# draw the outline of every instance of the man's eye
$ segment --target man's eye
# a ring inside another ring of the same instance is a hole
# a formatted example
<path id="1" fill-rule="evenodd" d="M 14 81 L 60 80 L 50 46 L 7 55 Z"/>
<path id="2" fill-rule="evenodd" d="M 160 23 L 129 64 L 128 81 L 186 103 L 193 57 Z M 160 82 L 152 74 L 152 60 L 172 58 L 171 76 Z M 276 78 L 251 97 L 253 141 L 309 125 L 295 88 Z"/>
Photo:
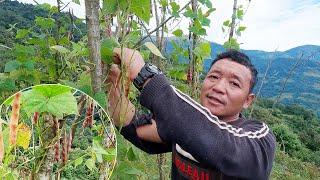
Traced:
<path id="1" fill-rule="evenodd" d="M 235 82 L 231 82 L 232 85 L 236 87 L 240 88 L 240 87 L 239 83 Z"/>
<path id="2" fill-rule="evenodd" d="M 215 75 L 210 75 L 209 78 L 212 79 L 218 79 L 219 77 Z"/>

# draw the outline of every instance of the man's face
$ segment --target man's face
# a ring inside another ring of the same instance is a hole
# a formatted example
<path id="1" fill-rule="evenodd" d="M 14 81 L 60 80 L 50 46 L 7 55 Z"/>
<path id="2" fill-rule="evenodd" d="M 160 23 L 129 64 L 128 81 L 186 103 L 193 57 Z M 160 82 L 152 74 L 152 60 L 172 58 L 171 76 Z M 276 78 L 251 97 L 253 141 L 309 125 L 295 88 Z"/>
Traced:
<path id="1" fill-rule="evenodd" d="M 211 68 L 204 80 L 201 91 L 200 98 L 201 104 L 209 109 L 211 113 L 217 116 L 221 119 L 225 121 L 229 121 L 233 120 L 237 118 L 242 109 L 249 107 L 253 100 L 255 96 L 254 94 L 250 94 L 250 89 L 251 73 L 250 69 L 236 62 L 234 62 L 228 59 L 223 59 L 216 62 Z"/>

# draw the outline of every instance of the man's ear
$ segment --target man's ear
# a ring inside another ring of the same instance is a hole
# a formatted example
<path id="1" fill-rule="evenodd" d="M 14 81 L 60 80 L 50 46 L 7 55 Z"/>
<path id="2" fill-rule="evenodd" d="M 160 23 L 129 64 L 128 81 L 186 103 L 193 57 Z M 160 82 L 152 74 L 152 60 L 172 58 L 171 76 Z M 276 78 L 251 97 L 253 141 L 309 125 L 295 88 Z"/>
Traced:
<path id="1" fill-rule="evenodd" d="M 243 108 L 245 109 L 249 107 L 249 105 L 250 107 L 253 102 L 256 96 L 255 94 L 251 93 L 250 93 L 245 101 L 244 105 L 243 103 Z"/>

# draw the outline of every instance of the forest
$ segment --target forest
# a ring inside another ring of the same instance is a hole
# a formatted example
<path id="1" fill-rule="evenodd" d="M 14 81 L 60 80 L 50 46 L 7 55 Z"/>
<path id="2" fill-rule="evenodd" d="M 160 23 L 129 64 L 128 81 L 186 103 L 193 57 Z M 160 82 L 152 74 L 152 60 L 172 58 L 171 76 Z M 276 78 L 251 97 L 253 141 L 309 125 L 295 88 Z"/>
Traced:
<path id="1" fill-rule="evenodd" d="M 204 39 L 211 24 L 209 16 L 215 12 L 214 3 L 209 0 L 191 0 L 182 5 L 170 0 L 103 0 L 100 7 L 98 0 L 88 0 L 82 5 L 86 7 L 87 19 L 80 19 L 74 16 L 72 11 L 63 11 L 69 4 L 58 0 L 53 5 L 45 4 L 31 5 L 9 0 L 2 0 L 0 6 L 0 102 L 7 102 L 1 105 L 1 110 L 8 106 L 12 99 L 11 95 L 22 89 L 39 84 L 58 84 L 66 85 L 79 90 L 89 96 L 108 112 L 108 96 L 107 85 L 105 81 L 112 61 L 112 48 L 117 47 L 130 47 L 138 50 L 143 54 L 144 59 L 160 67 L 175 86 L 195 99 L 199 98 L 199 88 L 207 70 L 207 65 L 218 52 L 227 49 L 241 49 L 241 44 L 237 40 L 246 29 L 242 21 L 250 1 L 243 5 L 234 0 L 234 7 L 225 7 L 233 10 L 230 18 L 225 20 L 221 27 L 227 37 L 224 44 L 216 45 Z M 270 179 L 320 179 L 320 115 L 316 108 L 320 103 L 316 101 L 318 90 L 316 84 L 317 79 L 320 75 L 316 69 L 308 80 L 313 83 L 310 87 L 306 84 L 304 91 L 312 93 L 308 101 L 313 98 L 315 102 L 299 105 L 297 99 L 284 101 L 281 100 L 288 98 L 285 89 L 289 80 L 295 72 L 301 73 L 303 67 L 315 67 L 319 60 L 320 55 L 317 54 L 304 64 L 316 63 L 312 65 L 300 65 L 299 55 L 291 54 L 290 58 L 297 61 L 287 64 L 283 68 L 279 62 L 279 69 L 287 68 L 285 73 L 281 75 L 284 81 L 277 82 L 277 91 L 268 97 L 262 96 L 271 92 L 267 85 L 260 83 L 254 92 L 262 93 L 251 107 L 242 113 L 247 117 L 266 122 L 271 128 L 277 139 L 276 157 Z M 117 133 L 117 161 L 110 179 L 170 179 L 171 163 L 171 154 L 149 155 L 138 149 Z M 68 179 L 75 177 L 82 179 L 98 179 L 92 172 L 99 172 L 101 163 L 106 161 L 110 162 L 111 150 L 103 148 L 100 140 L 98 150 L 80 160 L 72 159 L 76 154 L 72 155 L 63 168 L 60 178 Z M 17 179 L 29 168 L 18 157 L 21 152 L 17 148 L 5 153 L 18 160 L 0 162 L 0 178 Z M 123 95 L 127 95 L 138 106 L 138 91 L 129 83 L 127 78 L 122 75 L 121 84 Z M 88 139 L 81 144 L 77 139 L 73 146 L 82 149 L 91 145 L 97 148 L 90 138 L 94 138 L 101 127 L 98 122 L 92 130 L 91 134 L 87 128 Z M 187 19 L 190 25 L 187 31 L 177 27 L 171 28 L 168 23 L 182 19 Z M 258 76 L 263 80 L 265 71 L 269 70 L 266 61 L 264 67 L 256 61 L 258 67 L 261 71 Z M 0 124 L 0 142 L 2 137 L 2 131 L 7 127 L 3 115 Z M 246 51 L 251 58 L 261 56 L 260 59 L 264 59 L 260 52 Z M 297 93 L 297 88 L 288 87 L 292 97 Z M 154 20 L 156 25 L 150 27 L 149 22 Z M 65 127 L 71 126 L 72 121 L 68 120 Z M 19 172 L 14 167 L 24 167 Z M 31 161 L 31 155 L 24 157 Z M 167 37 L 170 32 L 175 37 Z M 32 143 L 27 148 L 33 149 Z M 71 2 L 81 4 L 77 0 Z M 296 66 L 302 68 L 297 71 Z M 307 55 L 309 50 L 304 50 Z M 78 105 L 80 101 L 77 95 Z M 104 158 L 99 160 L 100 155 Z M 272 77 L 269 81 L 273 82 Z"/>

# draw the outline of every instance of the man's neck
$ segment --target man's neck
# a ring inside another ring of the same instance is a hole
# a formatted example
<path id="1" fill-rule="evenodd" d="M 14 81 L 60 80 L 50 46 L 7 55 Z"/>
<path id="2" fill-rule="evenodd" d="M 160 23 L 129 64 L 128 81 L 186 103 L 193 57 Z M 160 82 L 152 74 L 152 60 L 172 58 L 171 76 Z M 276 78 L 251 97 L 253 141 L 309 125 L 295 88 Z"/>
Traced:
<path id="1" fill-rule="evenodd" d="M 240 116 L 240 113 L 237 114 L 232 116 L 229 116 L 219 117 L 219 119 L 225 122 L 230 122 L 238 120 Z"/>

